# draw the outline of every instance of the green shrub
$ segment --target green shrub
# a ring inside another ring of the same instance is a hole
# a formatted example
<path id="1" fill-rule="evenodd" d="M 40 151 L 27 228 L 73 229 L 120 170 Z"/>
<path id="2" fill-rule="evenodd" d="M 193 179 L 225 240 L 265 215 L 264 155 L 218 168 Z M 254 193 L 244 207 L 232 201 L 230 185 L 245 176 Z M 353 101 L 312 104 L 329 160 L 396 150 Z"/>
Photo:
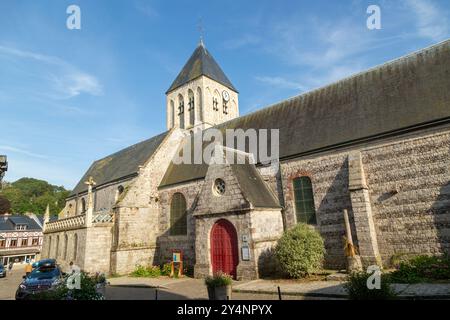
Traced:
<path id="1" fill-rule="evenodd" d="M 398 283 L 415 283 L 439 281 L 446 280 L 450 280 L 450 258 L 447 256 L 422 256 L 424 255 L 411 258 L 408 260 L 400 262 L 395 271 L 390 274 L 391 281 Z"/>
<path id="2" fill-rule="evenodd" d="M 321 269 L 322 267 L 325 251 L 324 242 L 320 234 L 313 228 L 305 224 L 299 224 L 292 229 L 286 232 L 279 240 L 275 249 L 275 256 L 282 271 L 290 277 L 295 278 L 300 278 L 305 277 Z"/>
<path id="3" fill-rule="evenodd" d="M 211 276 L 206 277 L 205 282 L 206 286 L 211 287 L 221 287 L 229 285 L 233 284 L 232 283 L 232 277 L 224 273 L 220 272 L 219 272 Z"/>
<path id="4" fill-rule="evenodd" d="M 161 266 L 161 275 L 166 276 L 170 276 L 171 272 L 171 263 L 166 263 Z"/>
<path id="5" fill-rule="evenodd" d="M 159 267 L 160 266 L 144 266 L 138 265 L 134 271 L 131 274 L 132 277 L 142 277 L 155 278 L 161 276 L 161 271 Z"/>
<path id="6" fill-rule="evenodd" d="M 381 275 L 380 289 L 369 289 L 367 285 L 367 280 L 372 275 L 363 271 L 361 272 L 354 272 L 349 275 L 347 279 L 347 282 L 344 287 L 348 294 L 351 300 L 386 300 L 395 298 L 396 294 L 392 288 L 389 279 L 386 275 Z"/>
<path id="7" fill-rule="evenodd" d="M 85 272 L 81 272 L 80 289 L 68 289 L 66 284 L 67 278 L 60 284 L 52 290 L 41 292 L 31 296 L 30 297 L 31 300 L 103 300 L 104 298 L 102 294 L 97 291 L 97 286 L 106 284 L 104 275 L 96 274 L 95 276 L 91 276 Z"/>

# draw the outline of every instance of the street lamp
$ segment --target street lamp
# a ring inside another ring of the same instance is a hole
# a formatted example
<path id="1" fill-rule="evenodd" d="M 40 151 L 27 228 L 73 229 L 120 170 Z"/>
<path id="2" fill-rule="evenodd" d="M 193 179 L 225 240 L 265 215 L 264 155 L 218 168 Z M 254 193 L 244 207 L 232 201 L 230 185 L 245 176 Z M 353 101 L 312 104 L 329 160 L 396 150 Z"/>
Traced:
<path id="1" fill-rule="evenodd" d="M 1 188 L 1 183 L 5 173 L 7 171 L 8 167 L 7 159 L 6 155 L 0 155 L 0 190 Z"/>

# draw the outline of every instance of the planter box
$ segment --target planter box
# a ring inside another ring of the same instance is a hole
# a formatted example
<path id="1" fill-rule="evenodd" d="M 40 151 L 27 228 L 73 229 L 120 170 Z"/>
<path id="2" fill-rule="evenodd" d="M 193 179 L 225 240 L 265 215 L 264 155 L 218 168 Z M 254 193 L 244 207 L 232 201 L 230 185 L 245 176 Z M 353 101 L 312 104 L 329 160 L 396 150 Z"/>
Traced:
<path id="1" fill-rule="evenodd" d="M 215 287 L 207 287 L 209 300 L 231 300 L 232 296 L 232 289 L 231 285 L 227 285 L 229 286 Z"/>

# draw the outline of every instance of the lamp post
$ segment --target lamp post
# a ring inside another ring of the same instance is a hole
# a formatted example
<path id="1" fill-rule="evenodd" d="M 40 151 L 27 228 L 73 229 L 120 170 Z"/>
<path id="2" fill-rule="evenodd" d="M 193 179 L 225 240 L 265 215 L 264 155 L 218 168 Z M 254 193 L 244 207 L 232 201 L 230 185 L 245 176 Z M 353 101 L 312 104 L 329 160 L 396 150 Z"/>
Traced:
<path id="1" fill-rule="evenodd" d="M 1 183 L 5 173 L 7 171 L 8 167 L 7 159 L 6 155 L 0 155 L 0 188 L 1 190 L 2 184 Z"/>

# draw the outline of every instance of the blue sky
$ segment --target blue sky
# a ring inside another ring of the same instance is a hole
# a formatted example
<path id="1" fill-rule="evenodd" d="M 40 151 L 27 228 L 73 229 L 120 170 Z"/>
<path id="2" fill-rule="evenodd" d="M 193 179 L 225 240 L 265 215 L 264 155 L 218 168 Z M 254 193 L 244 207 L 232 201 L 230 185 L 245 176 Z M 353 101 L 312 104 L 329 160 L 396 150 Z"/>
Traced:
<path id="1" fill-rule="evenodd" d="M 234 1 L 225 1 L 79 0 L 0 0 L 0 153 L 9 155 L 9 169 L 5 178 L 9 182 L 25 176 L 43 179 L 71 189 L 93 161 L 166 130 L 165 125 L 165 92 L 195 48 L 199 39 L 198 23 L 201 16 L 206 46 L 240 92 L 240 112 L 246 114 L 271 104 L 324 85 L 441 41 L 450 37 L 450 0 L 396 0 Z M 81 7 L 81 30 L 67 30 L 66 25 L 66 9 L 71 3 Z M 367 30 L 367 7 L 372 4 L 380 5 L 382 15 L 382 30 Z"/>

